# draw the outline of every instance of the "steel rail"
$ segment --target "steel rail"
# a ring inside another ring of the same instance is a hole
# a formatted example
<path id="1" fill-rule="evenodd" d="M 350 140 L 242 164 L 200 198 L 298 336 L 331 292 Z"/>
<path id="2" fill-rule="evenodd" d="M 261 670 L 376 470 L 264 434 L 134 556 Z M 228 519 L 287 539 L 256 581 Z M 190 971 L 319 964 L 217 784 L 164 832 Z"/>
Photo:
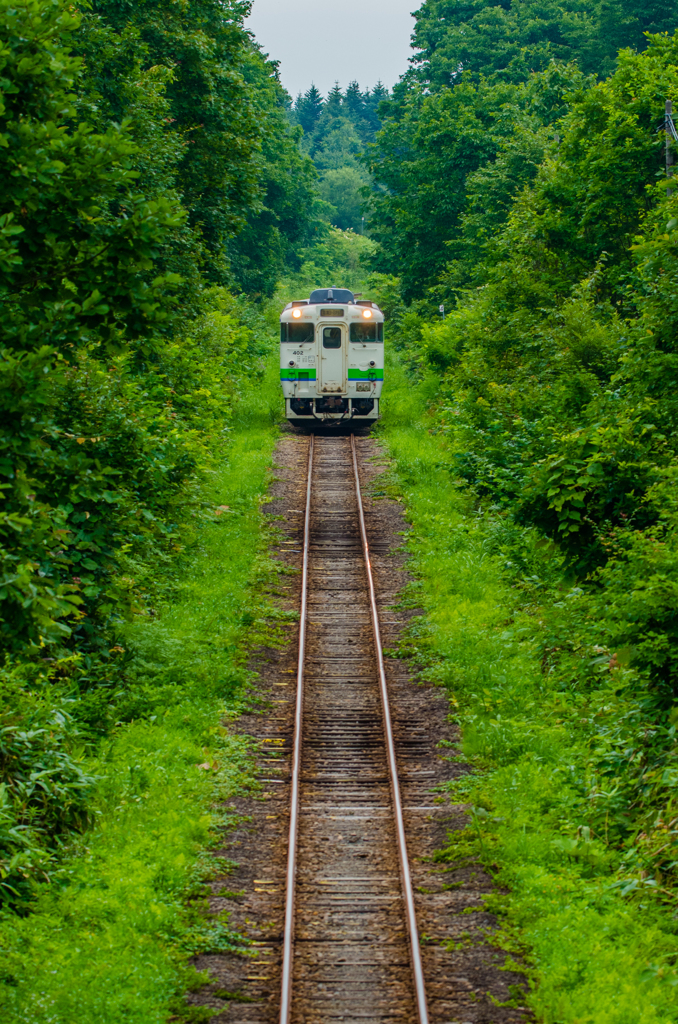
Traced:
<path id="1" fill-rule="evenodd" d="M 302 746 L 302 729 L 304 690 L 304 671 L 307 613 L 307 595 L 312 478 L 314 447 L 314 434 L 310 438 L 304 531 L 298 661 L 291 792 L 285 915 L 280 1014 L 280 1024 L 289 1024 L 292 999 L 292 973 L 293 963 L 296 874 L 299 809 L 299 798 Z"/>
<path id="2" fill-rule="evenodd" d="M 380 633 L 379 620 L 362 499 L 355 441 L 355 435 L 351 433 L 351 446 L 360 529 L 368 583 L 370 604 L 384 720 L 389 771 L 396 828 L 396 833 L 412 965 L 418 1014 L 420 1024 L 428 1024 L 429 1020 L 413 892 L 406 841 L 388 692 Z"/>

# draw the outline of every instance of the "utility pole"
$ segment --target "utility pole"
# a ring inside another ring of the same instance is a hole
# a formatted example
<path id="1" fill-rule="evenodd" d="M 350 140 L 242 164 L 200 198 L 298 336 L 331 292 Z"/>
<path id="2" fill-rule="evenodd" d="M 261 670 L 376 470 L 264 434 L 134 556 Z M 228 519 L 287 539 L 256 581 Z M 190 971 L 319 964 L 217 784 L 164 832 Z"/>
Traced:
<path id="1" fill-rule="evenodd" d="M 673 146 L 675 129 L 673 124 L 672 113 L 672 100 L 666 100 L 665 105 L 665 133 L 666 139 L 665 143 L 666 163 L 666 174 L 668 180 L 673 176 L 674 155 Z M 673 191 L 669 186 L 667 189 L 667 196 L 671 196 Z"/>

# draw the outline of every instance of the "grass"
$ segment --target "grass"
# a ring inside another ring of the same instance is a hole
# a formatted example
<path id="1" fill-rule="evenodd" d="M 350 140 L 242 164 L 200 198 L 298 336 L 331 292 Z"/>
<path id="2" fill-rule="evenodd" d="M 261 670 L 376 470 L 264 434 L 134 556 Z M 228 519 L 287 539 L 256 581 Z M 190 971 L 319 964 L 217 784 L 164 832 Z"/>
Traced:
<path id="1" fill-rule="evenodd" d="M 217 804 L 254 783 L 249 741 L 230 732 L 228 722 L 249 698 L 245 653 L 270 632 L 264 585 L 272 576 L 260 506 L 266 491 L 280 405 L 276 344 L 272 343 L 264 383 L 244 395 L 233 424 L 228 462 L 211 482 L 208 496 L 216 513 L 200 532 L 200 542 L 174 588 L 174 597 L 151 618 L 138 619 L 127 628 L 128 670 L 144 715 L 117 728 L 103 749 L 86 761 L 86 771 L 98 777 L 95 826 L 68 848 L 51 887 L 43 887 L 27 917 L 6 916 L 2 922 L 2 983 L 0 987 L 0 1016 L 4 1022 L 80 1024 L 161 1024 L 172 1011 L 182 1020 L 182 1003 L 176 997 L 192 980 L 184 964 L 190 952 L 243 946 L 240 938 L 229 931 L 228 921 L 206 918 L 200 898 L 201 887 L 215 862 L 208 852 L 228 820 Z"/>
<path id="2" fill-rule="evenodd" d="M 597 795 L 616 784 L 600 767 L 625 750 L 624 722 L 636 721 L 638 707 L 630 672 L 608 669 L 610 655 L 596 646 L 596 623 L 577 610 L 577 595 L 560 573 L 560 562 L 534 531 L 517 531 L 497 509 L 484 509 L 448 470 L 454 434 L 438 435 L 425 411 L 438 389 L 434 377 L 413 382 L 395 353 L 390 352 L 379 431 L 393 462 L 389 490 L 402 498 L 413 528 L 408 540 L 416 580 L 406 599 L 426 612 L 415 620 L 403 647 L 449 695 L 452 711 L 463 727 L 463 754 L 475 770 L 456 793 L 474 809 L 468 830 L 452 835 L 440 858 L 453 863 L 472 854 L 487 863 L 511 895 L 489 899 L 502 916 L 509 942 L 526 955 L 533 986 L 527 1001 L 545 1024 L 656 1024 L 678 1020 L 678 923 L 674 906 L 659 899 L 651 884 L 625 877 L 617 847 L 606 834 L 604 816 L 594 810 Z M 576 667 L 545 673 L 542 655 L 554 636 L 572 636 L 581 632 Z"/>

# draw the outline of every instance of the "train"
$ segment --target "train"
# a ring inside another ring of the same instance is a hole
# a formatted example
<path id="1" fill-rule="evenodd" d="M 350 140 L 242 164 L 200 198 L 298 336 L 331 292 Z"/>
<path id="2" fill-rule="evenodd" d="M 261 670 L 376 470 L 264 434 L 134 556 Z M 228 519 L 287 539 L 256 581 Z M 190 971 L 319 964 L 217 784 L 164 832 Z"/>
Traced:
<path id="1" fill-rule="evenodd" d="M 309 426 L 319 421 L 328 426 L 337 426 L 344 421 L 368 426 L 378 419 L 384 372 L 384 315 L 378 305 L 345 288 L 332 287 L 313 290 L 308 299 L 289 302 L 280 316 L 280 377 L 285 403 L 285 417 L 296 426 Z"/>

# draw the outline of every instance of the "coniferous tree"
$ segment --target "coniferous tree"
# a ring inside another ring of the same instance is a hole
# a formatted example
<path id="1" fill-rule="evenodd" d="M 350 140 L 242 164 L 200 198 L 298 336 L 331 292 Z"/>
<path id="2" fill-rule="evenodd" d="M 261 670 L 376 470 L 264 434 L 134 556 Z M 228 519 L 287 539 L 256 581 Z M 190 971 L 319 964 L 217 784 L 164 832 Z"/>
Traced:
<path id="1" fill-rule="evenodd" d="M 294 105 L 294 113 L 297 119 L 297 123 L 301 125 L 306 135 L 311 135 L 317 124 L 323 110 L 324 102 L 319 91 L 313 83 L 304 95 L 299 94 Z"/>
<path id="2" fill-rule="evenodd" d="M 352 81 L 347 88 L 344 99 L 344 105 L 348 114 L 354 122 L 359 122 L 363 120 L 365 112 L 365 97 L 361 91 L 358 81 Z"/>
<path id="3" fill-rule="evenodd" d="M 389 98 L 390 94 L 388 90 L 380 80 L 371 91 L 364 94 L 364 116 L 369 126 L 371 136 L 370 141 L 372 141 L 375 134 L 381 127 L 381 121 L 379 117 L 379 107 L 381 103 Z"/>
<path id="4" fill-rule="evenodd" d="M 324 112 L 326 116 L 335 117 L 341 117 L 343 111 L 344 99 L 341 88 L 338 82 L 335 82 L 335 85 L 329 93 L 325 102 Z"/>

